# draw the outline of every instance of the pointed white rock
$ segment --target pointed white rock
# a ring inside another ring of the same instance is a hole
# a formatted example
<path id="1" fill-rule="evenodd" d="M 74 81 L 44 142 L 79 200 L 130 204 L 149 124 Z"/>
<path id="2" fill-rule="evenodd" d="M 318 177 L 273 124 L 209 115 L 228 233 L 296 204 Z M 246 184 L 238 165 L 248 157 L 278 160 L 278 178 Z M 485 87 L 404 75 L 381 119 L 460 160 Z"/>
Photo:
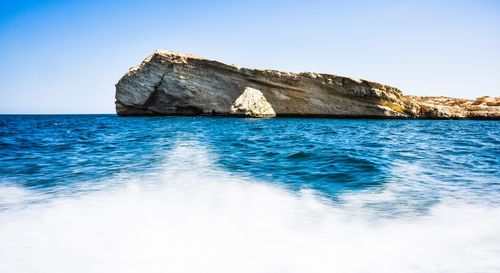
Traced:
<path id="1" fill-rule="evenodd" d="M 275 117 L 276 114 L 270 103 L 265 98 L 261 91 L 250 87 L 247 87 L 241 95 L 239 96 L 231 107 L 231 114 L 244 115 L 250 117 Z"/>

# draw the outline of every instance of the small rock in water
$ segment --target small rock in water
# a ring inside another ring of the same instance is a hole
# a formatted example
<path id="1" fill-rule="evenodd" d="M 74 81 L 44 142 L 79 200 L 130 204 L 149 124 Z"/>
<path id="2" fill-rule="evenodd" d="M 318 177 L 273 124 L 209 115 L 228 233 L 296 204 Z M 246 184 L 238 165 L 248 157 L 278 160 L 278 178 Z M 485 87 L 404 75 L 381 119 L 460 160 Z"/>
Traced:
<path id="1" fill-rule="evenodd" d="M 258 118 L 267 117 L 275 117 L 276 114 L 270 103 L 267 101 L 262 92 L 256 89 L 247 86 L 243 93 L 239 96 L 231 107 L 231 113 L 236 114 L 241 114 L 250 117 L 260 117 Z"/>

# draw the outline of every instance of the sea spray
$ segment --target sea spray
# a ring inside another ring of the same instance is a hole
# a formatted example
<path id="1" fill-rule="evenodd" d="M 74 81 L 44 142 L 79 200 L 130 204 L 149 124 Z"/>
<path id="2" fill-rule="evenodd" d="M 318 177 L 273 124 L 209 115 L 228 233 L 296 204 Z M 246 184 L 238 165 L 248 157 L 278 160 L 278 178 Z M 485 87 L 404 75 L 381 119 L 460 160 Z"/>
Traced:
<path id="1" fill-rule="evenodd" d="M 351 195 L 340 201 L 333 201 L 312 190 L 291 191 L 283 186 L 261 182 L 252 177 L 226 171 L 218 166 L 210 149 L 195 141 L 178 141 L 167 154 L 159 170 L 148 174 L 130 174 L 115 177 L 109 187 L 87 190 L 91 185 L 85 184 L 86 190 L 50 198 L 37 198 L 38 192 L 10 186 L 10 191 L 0 191 L 2 200 L 18 207 L 0 211 L 0 272 L 265 272 L 498 272 L 500 251 L 500 207 L 490 203 L 463 204 L 438 202 L 422 215 L 415 214 L 387 217 L 360 205 L 373 200 L 373 192 L 369 191 Z"/>

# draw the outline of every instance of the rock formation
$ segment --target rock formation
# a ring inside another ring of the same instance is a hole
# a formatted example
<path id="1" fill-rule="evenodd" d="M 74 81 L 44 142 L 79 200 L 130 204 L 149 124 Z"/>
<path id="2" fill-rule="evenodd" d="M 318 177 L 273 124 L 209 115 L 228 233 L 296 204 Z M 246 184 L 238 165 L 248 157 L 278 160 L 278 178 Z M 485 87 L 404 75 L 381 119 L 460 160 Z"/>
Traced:
<path id="1" fill-rule="evenodd" d="M 237 115 L 241 115 L 249 117 L 275 117 L 276 114 L 271 105 L 267 101 L 264 96 L 259 90 L 249 87 L 247 87 L 243 93 L 235 102 L 231 107 L 231 113 Z"/>
<path id="2" fill-rule="evenodd" d="M 389 118 L 466 119 L 500 119 L 500 98 L 483 97 L 476 100 L 469 100 L 439 97 L 426 97 L 406 96 L 396 88 L 381 84 L 364 80 L 310 72 L 298 73 L 290 73 L 271 70 L 263 70 L 240 68 L 188 54 L 181 54 L 169 51 L 158 51 L 148 57 L 139 65 L 131 68 L 116 84 L 116 110 L 118 115 L 232 115 L 257 117 L 284 116 L 307 116 Z"/>

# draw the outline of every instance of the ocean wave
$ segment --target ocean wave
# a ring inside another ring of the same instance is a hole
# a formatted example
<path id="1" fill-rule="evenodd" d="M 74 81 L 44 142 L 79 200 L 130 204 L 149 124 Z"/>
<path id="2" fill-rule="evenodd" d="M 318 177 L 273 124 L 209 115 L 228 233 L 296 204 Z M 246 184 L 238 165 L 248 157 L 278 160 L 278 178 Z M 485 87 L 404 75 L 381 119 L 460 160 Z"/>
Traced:
<path id="1" fill-rule="evenodd" d="M 8 209 L 0 211 L 0 272 L 268 272 L 500 272 L 500 207 L 493 203 L 468 203 L 439 200 L 422 214 L 400 214 L 396 209 L 391 217 L 381 216 L 367 204 L 386 204 L 397 199 L 399 207 L 412 206 L 403 202 L 400 194 L 407 191 L 389 186 L 378 192 L 368 190 L 354 194 L 346 193 L 336 202 L 311 189 L 291 191 L 277 184 L 264 183 L 248 176 L 228 172 L 218 167 L 214 153 L 200 143 L 193 141 L 181 141 L 167 154 L 159 171 L 143 174 L 129 174 L 115 177 L 103 187 L 91 184 L 79 184 L 82 190 L 53 196 L 13 185 L 0 188 L 0 203 L 7 204 Z"/>

